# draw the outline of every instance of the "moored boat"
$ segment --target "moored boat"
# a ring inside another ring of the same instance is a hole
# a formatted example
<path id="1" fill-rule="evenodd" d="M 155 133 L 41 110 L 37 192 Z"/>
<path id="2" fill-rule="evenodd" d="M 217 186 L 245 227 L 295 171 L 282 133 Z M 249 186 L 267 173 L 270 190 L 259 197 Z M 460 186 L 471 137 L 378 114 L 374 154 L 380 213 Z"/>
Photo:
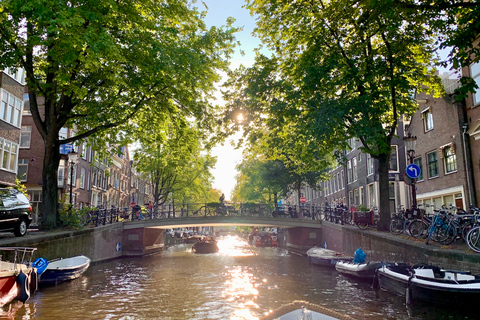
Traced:
<path id="1" fill-rule="evenodd" d="M 278 247 L 278 239 L 276 235 L 275 234 L 265 233 L 263 236 L 259 234 L 254 235 L 253 240 L 253 244 L 257 247 Z"/>
<path id="2" fill-rule="evenodd" d="M 353 257 L 344 254 L 333 250 L 315 247 L 309 249 L 306 253 L 307 254 L 309 263 L 315 264 L 317 265 L 334 267 L 338 261 L 353 261 Z"/>
<path id="3" fill-rule="evenodd" d="M 387 265 L 390 263 L 382 262 L 375 262 L 359 263 L 355 263 L 351 261 L 338 261 L 335 265 L 336 270 L 340 273 L 346 275 L 356 277 L 356 278 L 369 280 L 373 279 L 376 274 L 377 269 L 385 265 Z"/>
<path id="4" fill-rule="evenodd" d="M 314 320 L 349 320 L 354 318 L 338 312 L 331 309 L 304 301 L 293 301 L 293 302 L 282 306 L 274 310 L 260 320 Z"/>
<path id="5" fill-rule="evenodd" d="M 404 296 L 406 296 L 407 303 L 414 301 L 421 301 L 439 304 L 448 304 L 453 302 L 464 307 L 476 307 L 476 303 L 480 300 L 480 277 L 467 271 L 446 270 L 439 267 L 425 264 L 419 264 L 414 266 L 398 265 L 383 266 L 377 270 L 378 282 L 380 289 Z"/>
<path id="6" fill-rule="evenodd" d="M 36 270 L 32 265 L 33 254 L 36 248 L 18 247 L 0 247 L 0 251 L 2 252 L 2 261 L 0 261 L 0 307 L 14 300 L 18 300 L 24 302 L 30 298 L 37 289 L 37 274 Z M 3 261 L 7 258 L 13 261 Z"/>
<path id="7" fill-rule="evenodd" d="M 87 257 L 82 255 L 72 257 L 56 259 L 48 261 L 42 258 L 37 259 L 33 264 L 38 267 L 40 276 L 39 282 L 43 284 L 57 284 L 62 282 L 71 280 L 79 278 L 88 268 L 90 264 L 91 260 Z"/>
<path id="8" fill-rule="evenodd" d="M 202 254 L 214 253 L 219 251 L 216 241 L 212 240 L 200 240 L 202 241 L 197 241 L 192 247 L 192 252 Z"/>

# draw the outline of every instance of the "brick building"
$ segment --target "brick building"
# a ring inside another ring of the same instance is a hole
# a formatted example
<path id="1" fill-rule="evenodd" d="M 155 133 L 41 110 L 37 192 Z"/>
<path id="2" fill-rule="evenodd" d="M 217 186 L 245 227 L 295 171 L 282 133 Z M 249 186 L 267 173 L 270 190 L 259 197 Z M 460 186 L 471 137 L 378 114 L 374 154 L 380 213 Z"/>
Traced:
<path id="1" fill-rule="evenodd" d="M 7 69 L 0 71 L 0 93 L 1 97 L 0 112 L 0 186 L 14 186 L 17 173 L 17 165 L 21 131 L 21 116 L 23 108 L 24 92 L 24 72 L 22 69 L 14 70 Z"/>
<path id="2" fill-rule="evenodd" d="M 421 173 L 416 184 L 417 190 L 417 203 L 433 204 L 436 208 L 442 205 L 452 205 L 466 209 L 471 201 L 472 190 L 469 183 L 468 152 L 465 139 L 466 117 L 464 105 L 460 103 L 454 103 L 451 95 L 458 81 L 444 79 L 444 84 L 450 83 L 454 86 L 446 86 L 447 96 L 440 98 L 434 98 L 424 93 L 417 94 L 416 98 L 419 105 L 419 109 L 412 118 L 407 131 L 417 138 L 414 163 L 421 167 Z"/>
<path id="3" fill-rule="evenodd" d="M 471 156 L 471 171 L 473 175 L 474 181 L 472 202 L 476 207 L 480 207 L 480 89 L 478 89 L 475 93 L 469 94 L 465 101 L 467 117 L 466 122 L 468 125 L 468 129 L 467 133 L 469 137 Z M 462 69 L 462 75 L 472 77 L 479 88 L 480 88 L 480 61 Z M 473 46 L 480 46 L 480 39 L 477 39 Z"/>

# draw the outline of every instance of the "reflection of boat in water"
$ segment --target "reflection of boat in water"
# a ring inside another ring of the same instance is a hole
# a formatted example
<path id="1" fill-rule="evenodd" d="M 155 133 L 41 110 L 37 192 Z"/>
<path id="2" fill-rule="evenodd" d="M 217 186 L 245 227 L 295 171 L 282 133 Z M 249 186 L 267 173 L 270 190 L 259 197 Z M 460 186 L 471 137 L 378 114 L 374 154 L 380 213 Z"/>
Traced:
<path id="1" fill-rule="evenodd" d="M 325 266 L 329 266 L 334 267 L 338 261 L 353 261 L 353 257 L 345 255 L 345 254 L 332 250 L 317 247 L 313 247 L 306 252 L 308 259 L 309 263 Z"/>
<path id="2" fill-rule="evenodd" d="M 63 258 L 52 260 L 47 262 L 45 259 L 41 258 L 37 259 L 33 264 L 38 267 L 40 275 L 40 283 L 45 284 L 55 284 L 66 281 L 72 280 L 78 278 L 87 270 L 89 266 L 91 261 L 88 257 L 81 255 L 72 257 L 63 259 Z"/>
<path id="3" fill-rule="evenodd" d="M 217 242 L 213 240 L 200 240 L 202 241 L 197 241 L 192 247 L 192 252 L 201 254 L 208 253 L 214 253 L 219 251 L 219 249 L 217 245 Z"/>
<path id="4" fill-rule="evenodd" d="M 325 307 L 314 304 L 304 301 L 293 301 L 292 303 L 284 305 L 276 309 L 260 320 L 339 320 L 343 319 L 347 320 L 354 319 L 349 316 L 335 311 Z"/>
<path id="5" fill-rule="evenodd" d="M 32 260 L 33 254 L 36 248 L 18 247 L 1 247 L 0 251 L 2 251 L 2 259 L 10 259 L 14 262 L 8 261 L 0 261 L 0 307 L 16 299 L 24 303 L 37 290 L 38 278 L 36 270 L 32 265 Z"/>
<path id="6" fill-rule="evenodd" d="M 397 265 L 383 266 L 377 270 L 378 280 L 379 287 L 383 290 L 398 294 L 406 297 L 406 302 L 408 303 L 414 300 L 423 301 L 439 304 L 449 304 L 454 303 L 463 307 L 475 307 L 480 298 L 480 276 L 476 276 L 467 271 L 444 270 L 436 266 L 427 265 L 422 263 L 413 266 L 405 265 Z"/>

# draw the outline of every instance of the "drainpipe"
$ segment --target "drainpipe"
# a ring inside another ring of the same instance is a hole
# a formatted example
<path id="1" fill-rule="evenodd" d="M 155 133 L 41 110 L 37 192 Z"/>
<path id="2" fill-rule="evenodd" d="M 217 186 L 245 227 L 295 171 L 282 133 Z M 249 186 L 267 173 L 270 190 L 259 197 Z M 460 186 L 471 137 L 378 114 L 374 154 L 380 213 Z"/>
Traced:
<path id="1" fill-rule="evenodd" d="M 475 205 L 475 200 L 472 188 L 471 180 L 471 176 L 469 168 L 468 155 L 467 149 L 466 132 L 468 127 L 468 123 L 463 123 L 462 126 L 463 131 L 462 136 L 463 151 L 465 167 L 466 178 L 468 193 L 469 200 L 468 206 L 473 205 Z"/>

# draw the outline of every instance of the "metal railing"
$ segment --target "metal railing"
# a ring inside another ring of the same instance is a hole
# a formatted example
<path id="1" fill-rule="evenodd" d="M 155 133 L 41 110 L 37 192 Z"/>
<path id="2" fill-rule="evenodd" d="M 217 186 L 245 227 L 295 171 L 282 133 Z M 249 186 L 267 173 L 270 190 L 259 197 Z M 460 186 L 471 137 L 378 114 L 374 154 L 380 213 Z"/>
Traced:
<path id="1" fill-rule="evenodd" d="M 121 208 L 113 207 L 109 209 L 101 208 L 89 212 L 84 219 L 84 225 L 92 225 L 96 226 L 109 224 L 120 221 L 127 221 L 159 219 L 199 217 L 238 216 L 285 218 L 322 220 L 323 211 L 320 206 L 310 205 L 279 205 L 265 204 L 243 203 L 225 203 L 196 203 L 176 205 L 171 204 L 158 206 L 157 210 L 150 208 L 137 205 L 132 208 Z"/>

